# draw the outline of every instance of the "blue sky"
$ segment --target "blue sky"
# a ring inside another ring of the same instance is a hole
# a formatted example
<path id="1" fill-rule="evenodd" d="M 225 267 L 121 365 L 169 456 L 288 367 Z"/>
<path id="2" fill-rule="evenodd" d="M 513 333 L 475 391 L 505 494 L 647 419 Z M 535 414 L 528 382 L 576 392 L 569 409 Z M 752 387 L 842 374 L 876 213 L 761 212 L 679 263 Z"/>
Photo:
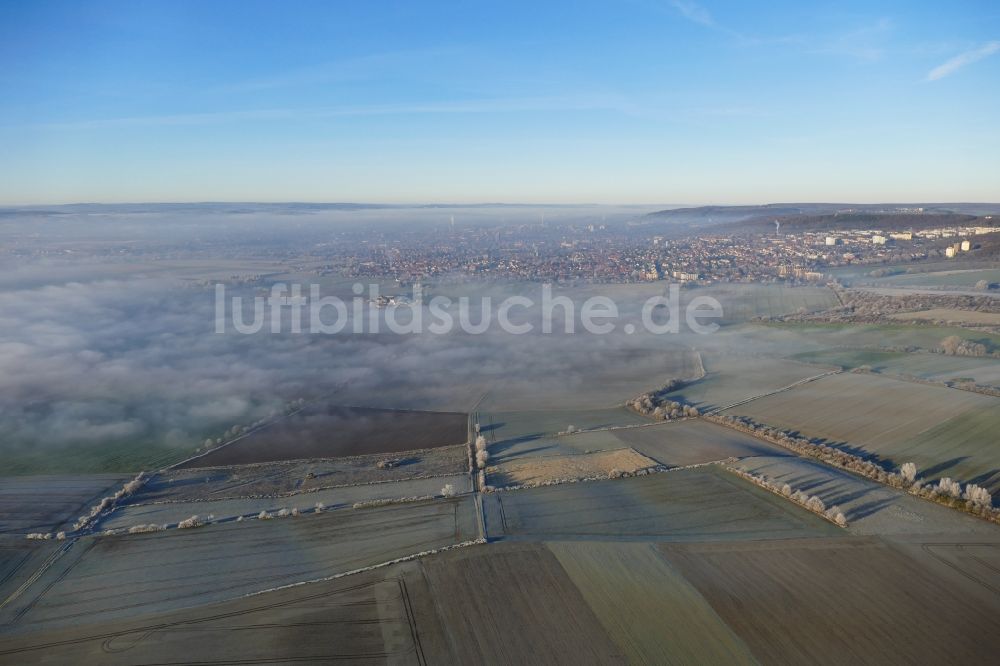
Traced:
<path id="1" fill-rule="evenodd" d="M 1000 201 L 1000 6 L 993 2 L 714 2 L 636 0 L 628 2 L 185 2 L 2 2 L 0 10 L 0 203 L 239 200 L 244 201 L 747 203 L 775 201 Z"/>

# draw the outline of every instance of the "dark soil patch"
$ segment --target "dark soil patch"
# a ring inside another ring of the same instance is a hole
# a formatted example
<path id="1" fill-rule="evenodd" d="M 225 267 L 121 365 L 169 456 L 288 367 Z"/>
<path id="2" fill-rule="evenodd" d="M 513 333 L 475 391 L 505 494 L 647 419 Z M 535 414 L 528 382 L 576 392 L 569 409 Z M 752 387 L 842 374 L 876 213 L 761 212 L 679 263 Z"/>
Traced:
<path id="1" fill-rule="evenodd" d="M 326 405 L 308 407 L 298 413 L 251 433 L 232 443 L 181 464 L 177 469 L 196 468 L 384 453 L 388 454 L 460 444 L 467 440 L 467 415 L 463 413 L 410 411 Z"/>

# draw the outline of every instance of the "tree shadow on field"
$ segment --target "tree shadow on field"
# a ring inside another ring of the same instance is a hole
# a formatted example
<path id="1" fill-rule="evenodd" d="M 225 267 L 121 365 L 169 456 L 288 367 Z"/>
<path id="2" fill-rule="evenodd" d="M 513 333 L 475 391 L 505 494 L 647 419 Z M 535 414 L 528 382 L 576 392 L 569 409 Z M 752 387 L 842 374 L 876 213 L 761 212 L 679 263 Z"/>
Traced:
<path id="1" fill-rule="evenodd" d="M 535 453 L 552 452 L 557 452 L 560 450 L 558 444 L 554 442 L 542 444 L 543 434 L 533 434 L 501 441 L 489 446 L 490 457 L 499 462 L 505 460 L 510 460 Z M 503 455 L 518 445 L 535 441 L 540 441 L 540 445 L 530 448 L 517 451 L 510 457 Z"/>
<path id="2" fill-rule="evenodd" d="M 838 496 L 831 497 L 827 503 L 831 505 L 840 505 L 860 499 L 879 489 L 875 487 L 870 488 L 866 488 L 851 492 L 848 492 Z"/>
<path id="3" fill-rule="evenodd" d="M 862 498 L 873 492 L 882 490 L 881 486 L 875 485 L 848 491 L 837 491 L 837 484 L 839 480 L 850 475 L 835 469 L 828 468 L 818 463 L 809 462 L 810 466 L 815 467 L 823 476 L 817 479 L 806 473 L 795 474 L 786 479 L 793 490 L 800 490 L 809 494 L 822 494 L 829 493 L 829 496 L 824 498 L 825 503 L 830 506 L 845 504 Z"/>
<path id="4" fill-rule="evenodd" d="M 851 455 L 860 457 L 874 462 L 878 460 L 878 456 L 874 455 L 862 448 L 844 441 L 839 441 L 829 440 L 825 438 L 809 438 L 809 441 L 814 444 L 826 446 Z M 803 437 L 802 433 L 796 432 L 795 434 Z"/>
<path id="5" fill-rule="evenodd" d="M 967 481 L 988 488 L 996 484 L 1000 484 L 1000 468 L 996 468 L 989 471 L 971 478 Z"/>
<path id="6" fill-rule="evenodd" d="M 540 439 L 544 436 L 540 433 L 536 433 L 498 441 L 489 446 L 489 451 L 492 456 L 506 451 L 519 444 Z"/>
<path id="7" fill-rule="evenodd" d="M 944 471 L 953 467 L 967 460 L 970 456 L 960 456 L 937 464 L 924 470 L 918 470 L 918 476 L 923 478 L 925 481 L 936 480 Z"/>
<path id="8" fill-rule="evenodd" d="M 503 428 L 507 424 L 504 422 L 497 422 L 483 425 L 485 424 L 480 424 L 480 434 L 490 432 Z"/>
<path id="9" fill-rule="evenodd" d="M 895 497 L 889 497 L 883 499 L 875 500 L 861 505 L 849 511 L 846 516 L 848 521 L 852 521 L 870 516 L 894 504 L 897 498 Z"/>
<path id="10" fill-rule="evenodd" d="M 884 457 L 858 446 L 842 441 L 834 441 L 823 438 L 808 438 L 812 444 L 823 445 L 862 459 L 878 466 L 887 471 L 895 470 L 898 466 L 893 459 Z"/>
<path id="11" fill-rule="evenodd" d="M 699 409 L 703 413 L 718 409 L 724 406 L 710 402 L 706 400 L 696 400 L 687 397 L 682 393 L 675 394 L 671 394 L 668 396 L 671 400 L 675 400 L 682 403 L 691 405 Z"/>
<path id="12" fill-rule="evenodd" d="M 492 460 L 499 463 L 507 462 L 517 460 L 535 453 L 541 453 L 554 451 L 558 453 L 558 448 L 554 446 L 541 446 L 516 452 L 517 453 L 509 457 L 503 456 L 494 456 Z"/>

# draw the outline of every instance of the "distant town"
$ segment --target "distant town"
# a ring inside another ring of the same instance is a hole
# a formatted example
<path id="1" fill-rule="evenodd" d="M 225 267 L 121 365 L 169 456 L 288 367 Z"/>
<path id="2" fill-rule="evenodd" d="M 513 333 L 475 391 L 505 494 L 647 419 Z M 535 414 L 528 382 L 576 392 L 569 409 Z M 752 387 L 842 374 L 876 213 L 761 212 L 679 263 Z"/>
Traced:
<path id="1" fill-rule="evenodd" d="M 276 225 L 265 233 L 233 235 L 225 226 L 194 241 L 178 239 L 170 230 L 171 209 L 149 209 L 165 219 L 142 242 L 115 234 L 98 241 L 77 244 L 69 234 L 62 244 L 40 244 L 36 233 L 12 234 L 0 255 L 16 262 L 39 260 L 97 260 L 103 263 L 200 260 L 210 257 L 239 262 L 263 262 L 269 269 L 229 275 L 230 284 L 256 285 L 276 273 L 364 279 L 392 279 L 403 285 L 424 281 L 522 281 L 564 283 L 634 283 L 667 280 L 696 286 L 721 282 L 806 284 L 830 282 L 844 266 L 896 267 L 927 261 L 960 261 L 995 254 L 1000 224 L 993 214 L 976 215 L 909 207 L 854 209 L 797 209 L 786 205 L 664 210 L 656 213 L 604 215 L 600 211 L 542 212 L 529 222 L 530 213 L 515 209 L 465 211 L 466 218 L 442 212 L 436 219 L 416 209 L 412 219 L 394 210 L 391 224 L 371 225 L 348 209 L 337 209 L 337 221 L 324 217 L 322 208 L 290 209 L 307 223 L 286 229 Z M 61 212 L 40 218 L 52 225 L 67 214 Z M 237 214 L 259 212 L 251 204 Z"/>
<path id="2" fill-rule="evenodd" d="M 392 277 L 404 283 L 431 278 L 487 279 L 562 282 L 626 283 L 668 280 L 706 285 L 717 282 L 823 282 L 830 278 L 830 269 L 855 264 L 894 264 L 932 259 L 952 259 L 978 248 L 983 237 L 1000 229 L 986 224 L 940 227 L 903 231 L 887 231 L 881 228 L 831 228 L 824 231 L 784 231 L 777 222 L 773 233 L 696 233 L 688 235 L 645 234 L 631 228 L 610 228 L 603 225 L 521 228 L 475 228 L 447 233 L 442 237 L 424 235 L 363 244 L 362 250 L 348 248 L 317 269 L 319 273 L 361 278 Z"/>

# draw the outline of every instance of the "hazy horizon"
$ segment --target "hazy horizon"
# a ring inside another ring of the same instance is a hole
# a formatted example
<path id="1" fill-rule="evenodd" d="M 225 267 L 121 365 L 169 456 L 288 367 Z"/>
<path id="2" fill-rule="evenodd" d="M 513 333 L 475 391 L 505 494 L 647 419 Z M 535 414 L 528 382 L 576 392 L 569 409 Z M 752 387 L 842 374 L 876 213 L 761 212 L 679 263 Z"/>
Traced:
<path id="1" fill-rule="evenodd" d="M 328 206 L 358 206 L 376 208 L 473 208 L 496 207 L 536 207 L 571 208 L 575 207 L 672 209 L 714 207 L 754 207 L 794 205 L 922 206 L 993 205 L 1000 206 L 1000 200 L 951 200 L 947 201 L 915 200 L 844 200 L 822 199 L 809 200 L 713 201 L 687 203 L 562 201 L 488 201 L 484 200 L 456 201 L 429 200 L 423 201 L 333 200 L 273 199 L 221 200 L 124 200 L 120 201 L 96 200 L 0 203 L 0 209 L 88 206 L 173 206 L 178 205 L 203 206 L 248 205 L 275 206 L 281 205 Z"/>

